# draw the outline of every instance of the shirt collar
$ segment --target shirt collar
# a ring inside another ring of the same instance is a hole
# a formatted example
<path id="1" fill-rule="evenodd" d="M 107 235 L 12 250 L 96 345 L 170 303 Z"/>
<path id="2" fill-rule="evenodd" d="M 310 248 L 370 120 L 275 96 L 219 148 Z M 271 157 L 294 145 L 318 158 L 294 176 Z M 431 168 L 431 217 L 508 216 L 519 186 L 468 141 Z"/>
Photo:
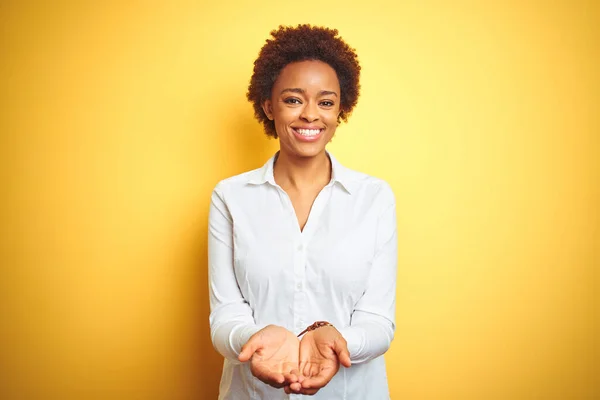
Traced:
<path id="1" fill-rule="evenodd" d="M 350 194 L 352 194 L 354 180 L 352 176 L 351 171 L 339 163 L 335 157 L 330 153 L 326 152 L 331 161 L 332 173 L 330 184 L 338 183 Z M 266 183 L 276 186 L 274 178 L 273 169 L 274 163 L 279 153 L 279 151 L 274 155 L 260 168 L 256 170 L 249 176 L 248 183 L 258 185 Z"/>

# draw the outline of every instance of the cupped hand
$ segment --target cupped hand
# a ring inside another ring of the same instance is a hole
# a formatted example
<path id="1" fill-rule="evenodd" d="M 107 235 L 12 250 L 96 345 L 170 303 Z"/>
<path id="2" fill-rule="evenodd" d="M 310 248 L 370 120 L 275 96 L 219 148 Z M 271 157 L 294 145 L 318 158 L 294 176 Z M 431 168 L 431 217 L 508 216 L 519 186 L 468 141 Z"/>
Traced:
<path id="1" fill-rule="evenodd" d="M 298 393 L 308 395 L 312 395 L 316 393 L 329 382 L 338 371 L 340 364 L 346 367 L 350 367 L 351 363 L 346 341 L 342 336 L 340 332 L 332 326 L 325 326 L 306 333 L 302 338 L 300 345 L 300 352 L 299 371 L 292 371 L 299 377 L 298 382 L 287 384 L 284 389 L 286 393 Z"/>
<path id="2" fill-rule="evenodd" d="M 297 373 L 291 373 L 298 370 L 299 362 L 299 349 L 300 341 L 293 333 L 282 327 L 273 325 L 269 325 L 253 335 L 243 347 L 238 359 L 242 362 L 246 362 L 250 360 L 252 374 L 261 381 L 276 388 L 280 388 L 298 382 L 298 378 Z"/>

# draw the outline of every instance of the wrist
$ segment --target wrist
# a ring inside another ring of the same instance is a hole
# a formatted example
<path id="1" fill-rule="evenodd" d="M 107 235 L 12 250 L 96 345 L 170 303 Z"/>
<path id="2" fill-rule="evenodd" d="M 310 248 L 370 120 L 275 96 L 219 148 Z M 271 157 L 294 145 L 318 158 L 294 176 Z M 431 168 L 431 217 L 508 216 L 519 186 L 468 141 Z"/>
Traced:
<path id="1" fill-rule="evenodd" d="M 289 330 L 285 327 L 278 325 L 271 324 L 266 326 L 258 333 L 262 333 L 266 335 L 281 335 L 293 337 L 297 339 L 299 339 L 300 338 L 296 336 L 296 334 Z"/>
<path id="2" fill-rule="evenodd" d="M 310 325 L 300 333 L 299 332 L 298 337 L 300 337 L 306 333 L 313 331 L 320 328 L 327 327 L 332 327 L 334 326 L 330 323 L 326 321 L 317 321 Z"/>

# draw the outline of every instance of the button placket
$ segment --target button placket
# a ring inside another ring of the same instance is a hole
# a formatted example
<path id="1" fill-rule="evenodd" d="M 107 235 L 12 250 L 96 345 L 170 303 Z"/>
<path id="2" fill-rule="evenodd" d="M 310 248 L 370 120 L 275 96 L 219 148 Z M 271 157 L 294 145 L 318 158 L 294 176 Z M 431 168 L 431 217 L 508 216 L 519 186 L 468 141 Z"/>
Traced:
<path id="1" fill-rule="evenodd" d="M 294 325 L 297 333 L 301 332 L 304 328 L 306 317 L 305 313 L 306 301 L 304 289 L 305 269 L 305 246 L 300 235 L 295 247 L 294 262 L 294 275 L 295 279 L 294 294 L 294 307 L 295 311 L 294 316 Z"/>

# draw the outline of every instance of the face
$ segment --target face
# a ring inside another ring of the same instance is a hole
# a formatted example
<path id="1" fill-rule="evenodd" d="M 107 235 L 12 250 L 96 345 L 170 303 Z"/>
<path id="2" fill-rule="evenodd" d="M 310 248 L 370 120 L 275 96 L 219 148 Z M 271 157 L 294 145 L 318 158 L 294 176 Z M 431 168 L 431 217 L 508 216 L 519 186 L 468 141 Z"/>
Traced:
<path id="1" fill-rule="evenodd" d="M 340 110 L 340 87 L 336 72 L 332 67 L 322 61 L 303 61 L 289 64 L 282 69 L 272 89 L 271 98 L 263 103 L 263 109 L 269 119 L 274 120 L 276 131 L 279 138 L 281 151 L 295 157 L 314 157 L 325 152 L 325 145 L 331 140 L 338 125 L 337 121 Z"/>

